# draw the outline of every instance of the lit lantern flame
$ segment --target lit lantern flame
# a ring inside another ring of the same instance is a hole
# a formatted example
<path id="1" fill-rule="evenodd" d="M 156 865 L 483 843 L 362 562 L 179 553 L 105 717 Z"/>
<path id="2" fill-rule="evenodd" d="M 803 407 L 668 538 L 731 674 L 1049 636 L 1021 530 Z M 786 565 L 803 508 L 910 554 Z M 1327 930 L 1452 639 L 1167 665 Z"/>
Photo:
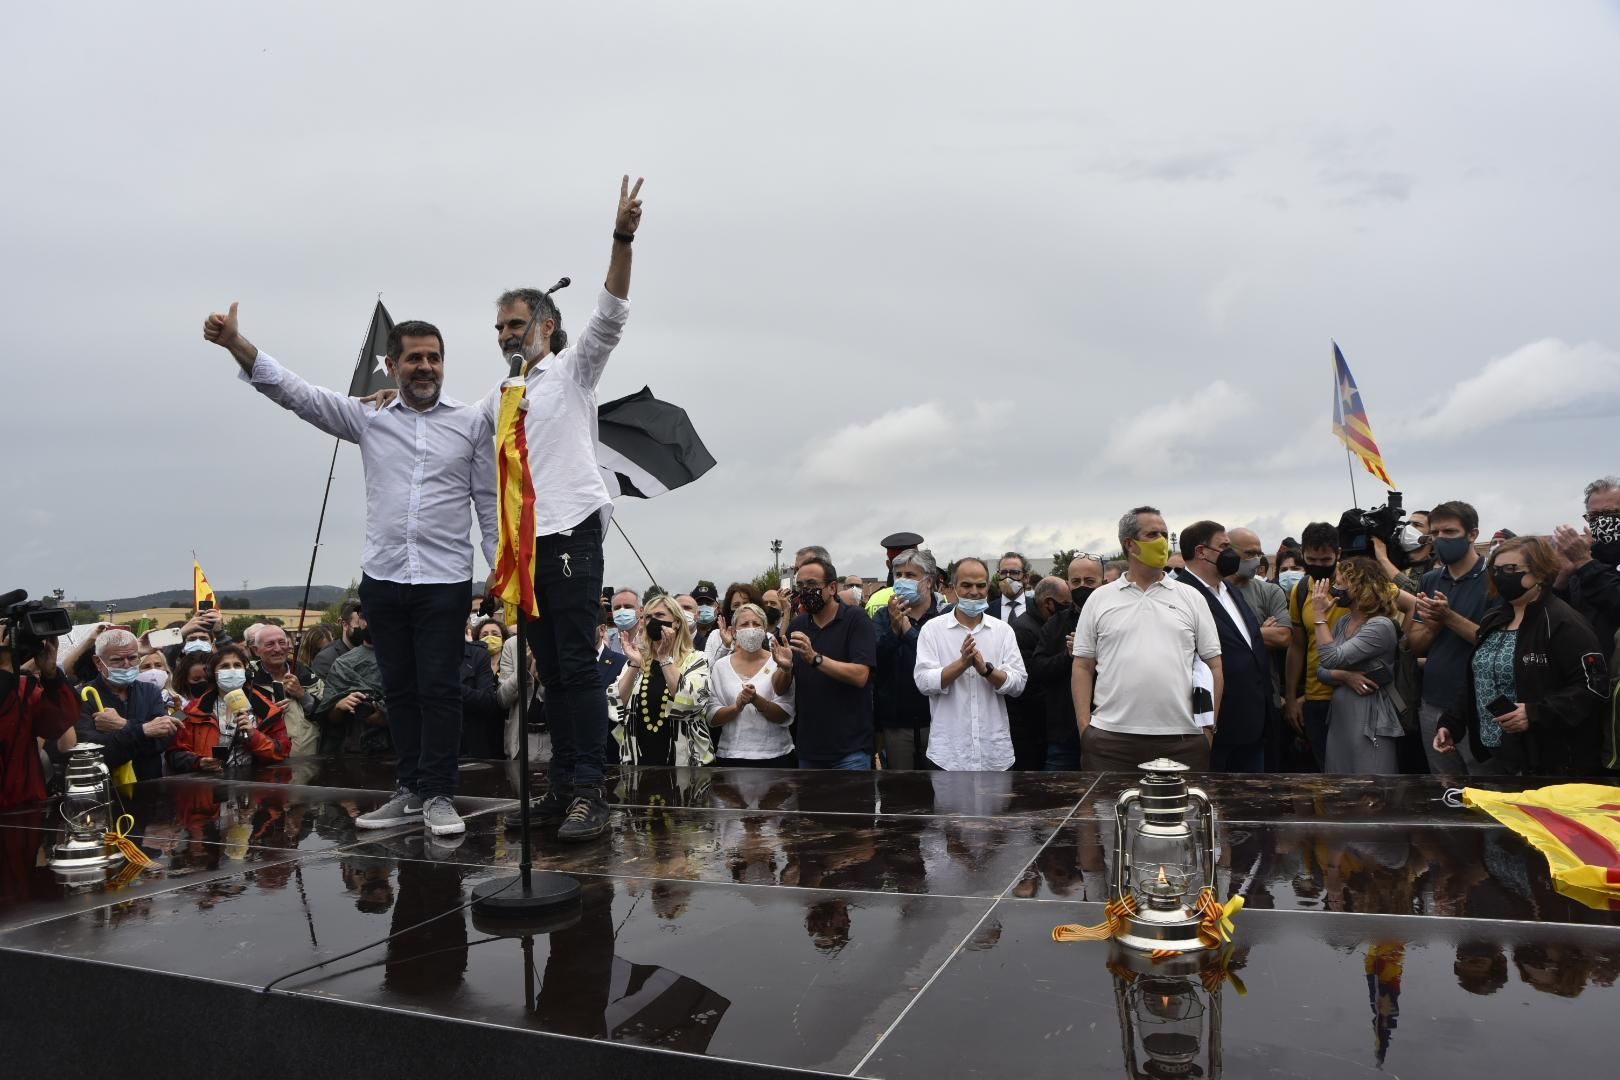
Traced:
<path id="1" fill-rule="evenodd" d="M 1161 864 L 1158 873 L 1158 883 L 1164 885 L 1168 885 L 1168 880 L 1165 871 L 1165 867 Z"/>

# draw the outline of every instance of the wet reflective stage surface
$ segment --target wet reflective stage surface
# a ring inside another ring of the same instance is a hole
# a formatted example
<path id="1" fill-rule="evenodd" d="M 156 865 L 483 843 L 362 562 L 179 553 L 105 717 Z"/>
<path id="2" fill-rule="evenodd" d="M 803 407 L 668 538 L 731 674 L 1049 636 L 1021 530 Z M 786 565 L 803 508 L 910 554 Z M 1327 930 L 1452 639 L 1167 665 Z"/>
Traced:
<path id="1" fill-rule="evenodd" d="M 223 780 L 183 778 L 137 784 L 121 795 L 131 834 L 157 865 L 110 881 L 64 884 L 44 861 L 62 822 L 47 805 L 0 814 L 0 946 L 252 987 L 288 994 L 747 1062 L 871 1077 L 1354 1076 L 1508 1075 L 1551 1066 L 1607 1075 L 1620 969 L 1620 913 L 1589 909 L 1554 891 L 1542 856 L 1484 815 L 1443 804 L 1444 782 L 1433 778 L 1199 777 L 1219 811 L 1218 893 L 1246 895 L 1234 946 L 1181 966 L 1123 957 L 1105 943 L 1052 943 L 1054 925 L 1100 922 L 1112 842 L 1113 797 L 1136 781 L 1129 775 L 876 773 L 647 769 L 619 776 L 611 834 L 595 845 L 561 846 L 550 828 L 535 832 L 536 866 L 572 873 L 583 885 L 580 907 L 528 939 L 499 936 L 462 908 L 475 884 L 512 873 L 519 841 L 499 824 L 517 786 L 512 767 L 497 763 L 462 770 L 467 835 L 441 843 L 414 826 L 368 834 L 353 819 L 386 799 L 392 773 L 383 761 L 321 759 Z M 392 940 L 312 971 L 294 972 L 396 934 Z"/>

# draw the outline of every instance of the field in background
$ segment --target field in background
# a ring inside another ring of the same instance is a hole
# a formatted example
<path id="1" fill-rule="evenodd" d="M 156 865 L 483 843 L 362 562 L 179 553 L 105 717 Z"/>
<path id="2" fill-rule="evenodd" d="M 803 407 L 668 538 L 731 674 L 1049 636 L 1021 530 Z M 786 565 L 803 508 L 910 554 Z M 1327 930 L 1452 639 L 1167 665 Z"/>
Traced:
<path id="1" fill-rule="evenodd" d="M 143 617 L 152 618 L 160 628 L 175 620 L 188 620 L 192 613 L 188 608 L 146 608 L 118 612 L 113 615 L 110 621 L 119 624 L 130 624 Z M 251 609 L 243 611 L 230 610 L 222 612 L 227 620 L 240 615 L 259 615 L 279 618 L 286 626 L 296 628 L 299 621 L 299 609 Z M 305 622 L 306 627 L 321 622 L 323 608 L 309 609 Z"/>

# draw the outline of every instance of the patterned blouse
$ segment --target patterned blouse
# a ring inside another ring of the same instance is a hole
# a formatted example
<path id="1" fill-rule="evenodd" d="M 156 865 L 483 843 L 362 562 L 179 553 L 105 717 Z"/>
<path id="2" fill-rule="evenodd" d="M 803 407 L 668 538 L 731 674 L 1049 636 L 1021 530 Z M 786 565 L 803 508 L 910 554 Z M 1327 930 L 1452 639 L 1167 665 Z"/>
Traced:
<path id="1" fill-rule="evenodd" d="M 1495 717 L 1487 706 L 1501 696 L 1517 701 L 1514 667 L 1518 629 L 1507 629 L 1491 634 L 1478 645 L 1473 662 L 1475 699 L 1480 723 L 1481 742 L 1487 747 L 1500 747 L 1503 731 Z"/>
<path id="2" fill-rule="evenodd" d="M 694 652 L 683 659 L 674 687 L 668 685 L 657 663 L 648 665 L 636 674 L 626 698 L 617 704 L 618 718 L 612 734 L 620 747 L 621 763 L 629 765 L 670 766 L 708 765 L 715 758 L 707 716 L 711 674 L 706 656 Z"/>

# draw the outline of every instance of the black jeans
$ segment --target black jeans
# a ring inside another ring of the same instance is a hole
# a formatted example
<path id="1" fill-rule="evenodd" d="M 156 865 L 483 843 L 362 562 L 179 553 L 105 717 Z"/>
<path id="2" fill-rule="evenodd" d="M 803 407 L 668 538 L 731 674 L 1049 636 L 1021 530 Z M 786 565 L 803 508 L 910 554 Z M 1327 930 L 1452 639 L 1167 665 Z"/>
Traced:
<path id="1" fill-rule="evenodd" d="M 457 783 L 462 711 L 460 664 L 464 650 L 466 622 L 472 582 L 411 585 L 362 577 L 358 593 L 366 618 L 384 686 L 389 729 L 398 756 L 397 783 L 424 798 L 454 795 Z"/>
<path id="2" fill-rule="evenodd" d="M 527 640 L 545 691 L 547 723 L 553 749 L 548 774 L 553 787 L 559 791 L 574 787 L 601 787 L 603 780 L 603 753 L 609 731 L 608 705 L 596 656 L 596 633 L 601 614 L 603 528 L 600 516 L 595 513 L 569 531 L 537 537 L 535 587 L 539 617 L 527 622 Z"/>

